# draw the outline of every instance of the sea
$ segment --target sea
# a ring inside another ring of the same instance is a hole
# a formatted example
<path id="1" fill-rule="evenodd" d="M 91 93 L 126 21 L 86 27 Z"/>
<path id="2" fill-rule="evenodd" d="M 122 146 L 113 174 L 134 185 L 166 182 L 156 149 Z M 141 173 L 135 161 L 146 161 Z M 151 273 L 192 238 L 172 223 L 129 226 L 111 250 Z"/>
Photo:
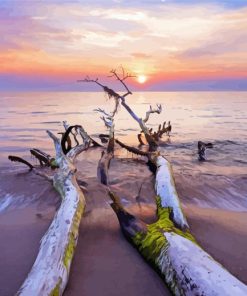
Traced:
<path id="1" fill-rule="evenodd" d="M 199 206 L 243 211 L 247 211 L 247 92 L 138 92 L 127 97 L 126 101 L 139 117 L 145 117 L 145 113 L 151 106 L 162 105 L 162 114 L 151 114 L 147 125 L 154 130 L 165 121 L 170 121 L 172 126 L 171 136 L 164 135 L 160 144 L 160 151 L 172 164 L 174 175 L 182 200 Z M 102 114 L 98 113 L 94 109 L 101 108 L 110 113 L 114 107 L 114 102 L 101 92 L 1 92 L 0 100 L 0 175 L 14 174 L 27 169 L 20 164 L 12 163 L 8 160 L 8 155 L 20 156 L 35 163 L 29 152 L 29 148 L 38 148 L 54 156 L 53 144 L 47 135 L 46 130 L 50 130 L 56 134 L 64 131 L 62 121 L 66 120 L 70 125 L 79 124 L 94 138 L 99 141 L 98 134 L 108 132 L 101 118 Z M 115 137 L 130 145 L 138 146 L 137 134 L 141 131 L 138 125 L 133 119 L 121 105 L 115 118 Z M 198 141 L 209 142 L 213 144 L 213 148 L 207 150 L 207 161 L 203 162 L 198 161 L 197 148 Z M 5 211 L 10 205 L 8 188 L 1 185 L 0 210 Z M 85 170 L 89 176 L 96 175 L 95 167 L 85 158 Z M 137 156 L 126 154 L 130 158 L 137 159 Z M 121 171 L 121 167 L 115 167 L 116 173 Z M 140 170 L 137 166 L 135 172 L 136 176 Z"/>

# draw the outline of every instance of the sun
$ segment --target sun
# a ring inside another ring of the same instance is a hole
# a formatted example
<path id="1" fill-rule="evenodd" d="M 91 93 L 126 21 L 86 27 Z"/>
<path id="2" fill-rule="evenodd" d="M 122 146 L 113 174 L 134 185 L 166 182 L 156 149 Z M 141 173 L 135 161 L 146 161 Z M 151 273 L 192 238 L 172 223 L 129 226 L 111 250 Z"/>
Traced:
<path id="1" fill-rule="evenodd" d="M 147 78 L 145 75 L 138 75 L 137 80 L 140 84 L 142 84 L 146 82 Z"/>

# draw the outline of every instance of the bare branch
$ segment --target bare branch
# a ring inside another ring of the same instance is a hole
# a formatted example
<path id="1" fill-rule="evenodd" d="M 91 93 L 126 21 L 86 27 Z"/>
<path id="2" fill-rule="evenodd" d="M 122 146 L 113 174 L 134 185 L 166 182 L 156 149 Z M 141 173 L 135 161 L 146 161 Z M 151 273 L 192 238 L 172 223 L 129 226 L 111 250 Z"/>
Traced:
<path id="1" fill-rule="evenodd" d="M 85 145 L 90 145 L 92 142 L 93 146 L 98 147 L 102 147 L 102 145 L 100 144 L 87 134 L 87 133 L 82 126 L 78 126 L 77 129 L 77 134 L 78 132 L 81 136 Z"/>
<path id="2" fill-rule="evenodd" d="M 9 155 L 8 158 L 10 161 L 23 163 L 24 164 L 29 167 L 30 171 L 34 168 L 32 164 L 22 158 L 17 156 Z"/>
<path id="3" fill-rule="evenodd" d="M 90 143 L 90 137 L 81 125 L 77 125 L 76 127 L 76 131 L 79 135 L 80 133 L 81 139 L 82 137 L 83 142 L 85 145 Z"/>
<path id="4" fill-rule="evenodd" d="M 64 122 L 63 120 L 63 124 L 65 131 L 69 128 L 69 125 L 66 120 Z"/>
<path id="5" fill-rule="evenodd" d="M 73 162 L 74 159 L 82 152 L 88 149 L 89 147 L 89 143 L 85 143 L 87 144 L 82 144 L 75 147 L 70 150 L 66 156 Z"/>
<path id="6" fill-rule="evenodd" d="M 104 116 L 100 118 L 103 120 L 103 121 L 106 127 L 110 129 L 111 127 L 112 129 L 113 124 L 113 120 L 110 118 L 105 118 Z"/>
<path id="7" fill-rule="evenodd" d="M 112 70 L 109 72 L 113 74 L 108 77 L 114 77 L 123 85 L 127 92 L 127 93 L 122 96 L 125 97 L 130 94 L 132 94 L 132 93 L 124 82 L 127 78 L 130 78 L 135 77 L 135 76 L 128 73 L 125 74 L 125 71 L 123 67 L 121 65 L 122 73 L 122 79 L 119 75 L 116 70 Z"/>
<path id="8" fill-rule="evenodd" d="M 78 144 L 79 146 L 79 142 L 76 137 L 78 134 L 76 128 L 74 133 L 71 129 L 71 133 L 73 136 L 74 140 L 77 146 Z M 63 121 L 63 125 L 65 129 L 66 132 L 69 128 L 70 127 L 68 123 L 66 122 L 68 121 Z"/>
<path id="9" fill-rule="evenodd" d="M 117 144 L 118 144 L 123 148 L 124 148 L 128 151 L 137 155 L 139 155 L 149 157 L 150 155 L 150 153 L 149 152 L 145 152 L 138 149 L 134 147 L 130 146 L 127 145 L 117 139 L 115 140 Z"/>
<path id="10" fill-rule="evenodd" d="M 157 109 L 153 109 L 151 105 L 150 104 L 150 109 L 146 112 L 146 116 L 143 120 L 143 122 L 144 122 L 146 123 L 149 119 L 150 114 L 152 113 L 156 113 L 160 114 L 162 111 L 162 106 L 161 104 L 157 104 Z"/>
<path id="11" fill-rule="evenodd" d="M 56 152 L 56 158 L 59 158 L 63 156 L 62 145 L 61 147 L 60 141 L 51 131 L 47 130 L 47 133 L 51 139 L 53 139 L 54 144 Z"/>
<path id="12" fill-rule="evenodd" d="M 63 152 L 65 155 L 70 151 L 72 147 L 72 143 L 70 137 L 70 132 L 73 135 L 76 141 L 77 145 L 79 144 L 79 143 L 76 138 L 75 134 L 72 133 L 72 130 L 75 129 L 77 135 L 77 129 L 81 127 L 80 125 L 76 125 L 72 126 L 66 125 L 67 127 L 65 133 L 62 133 L 61 145 L 62 147 Z"/>
<path id="13" fill-rule="evenodd" d="M 48 180 L 49 181 L 53 181 L 53 177 L 48 175 L 43 172 L 42 172 L 34 167 L 32 164 L 20 157 L 16 156 L 10 156 L 12 155 L 8 156 L 8 159 L 14 162 L 17 162 L 22 163 L 28 166 L 30 170 L 31 171 L 35 173 L 35 174 L 40 176 Z"/>
<path id="14" fill-rule="evenodd" d="M 98 108 L 96 109 L 93 110 L 93 111 L 102 113 L 106 116 L 108 117 L 106 118 L 112 118 L 112 115 L 111 115 L 103 110 L 104 109 Z"/>
<path id="15" fill-rule="evenodd" d="M 133 118 L 133 119 L 137 121 L 142 131 L 145 135 L 147 141 L 150 147 L 150 150 L 155 150 L 157 146 L 157 144 L 154 139 L 153 139 L 151 134 L 145 124 L 148 120 L 151 113 L 161 113 L 162 109 L 161 105 L 157 105 L 157 109 L 152 109 L 152 107 L 149 108 L 151 109 L 147 112 L 146 117 L 144 120 L 143 119 L 138 117 L 125 101 L 125 97 L 130 94 L 132 94 L 132 93 L 127 86 L 124 81 L 125 80 L 130 77 L 134 77 L 134 76 L 127 73 L 126 75 L 125 71 L 122 67 L 122 79 L 120 76 L 117 72 L 116 70 L 112 70 L 111 73 L 111 77 L 115 77 L 123 85 L 127 92 L 123 95 L 120 95 L 113 90 L 109 88 L 106 86 L 104 86 L 98 82 L 98 79 L 94 80 L 93 80 L 88 77 L 83 81 L 86 82 L 93 82 L 101 86 L 106 93 L 107 93 L 109 98 L 114 98 L 116 103 L 115 109 L 114 110 L 112 114 L 112 116 L 114 116 L 117 110 L 118 106 L 121 100 L 121 104 L 128 112 Z"/>
<path id="16" fill-rule="evenodd" d="M 81 80 L 77 80 L 77 82 L 90 82 L 88 83 L 93 82 L 104 88 L 104 84 L 103 86 L 100 82 L 99 84 L 98 78 L 94 79 L 90 79 L 89 75 L 88 77 L 87 75 L 86 78 Z"/>

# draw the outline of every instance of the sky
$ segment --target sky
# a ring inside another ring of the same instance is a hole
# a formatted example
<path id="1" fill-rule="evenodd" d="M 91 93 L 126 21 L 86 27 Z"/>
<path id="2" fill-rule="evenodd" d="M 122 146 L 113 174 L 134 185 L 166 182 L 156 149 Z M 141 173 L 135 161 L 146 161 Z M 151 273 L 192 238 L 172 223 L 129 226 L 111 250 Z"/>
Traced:
<path id="1" fill-rule="evenodd" d="M 87 75 L 91 78 L 98 78 L 110 86 L 118 87 L 115 81 L 107 77 L 111 69 L 120 70 L 121 66 L 134 75 L 143 75 L 147 78 L 145 83 L 139 84 L 137 78 L 132 78 L 128 82 L 132 89 L 141 91 L 150 90 L 156 91 L 209 90 L 247 90 L 247 0 L 228 1 L 206 0 L 199 1 L 193 0 L 147 0 L 143 1 L 105 0 L 88 1 L 42 0 L 0 0 L 0 90 L 39 90 L 79 91 L 97 90 L 97 86 L 86 83 L 78 83 L 77 79 L 83 79 Z"/>

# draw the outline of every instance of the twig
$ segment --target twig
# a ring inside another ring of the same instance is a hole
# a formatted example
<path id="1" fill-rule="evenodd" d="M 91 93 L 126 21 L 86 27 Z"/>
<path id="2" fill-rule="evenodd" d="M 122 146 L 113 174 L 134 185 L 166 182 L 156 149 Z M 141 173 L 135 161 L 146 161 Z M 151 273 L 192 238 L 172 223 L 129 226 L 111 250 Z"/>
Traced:
<path id="1" fill-rule="evenodd" d="M 125 97 L 130 94 L 132 94 L 132 93 L 127 86 L 124 81 L 125 80 L 128 78 L 137 77 L 128 73 L 125 73 L 125 71 L 123 67 L 121 65 L 122 73 L 122 77 L 121 79 L 116 70 L 112 70 L 109 72 L 113 74 L 108 77 L 114 77 L 123 85 L 127 92 L 128 93 L 126 93 L 122 96 Z"/>
<path id="2" fill-rule="evenodd" d="M 162 106 L 161 104 L 157 104 L 157 109 L 153 109 L 151 105 L 150 104 L 150 109 L 146 112 L 146 116 L 143 120 L 144 123 L 146 123 L 149 119 L 151 113 L 155 113 L 160 114 L 162 111 Z"/>

